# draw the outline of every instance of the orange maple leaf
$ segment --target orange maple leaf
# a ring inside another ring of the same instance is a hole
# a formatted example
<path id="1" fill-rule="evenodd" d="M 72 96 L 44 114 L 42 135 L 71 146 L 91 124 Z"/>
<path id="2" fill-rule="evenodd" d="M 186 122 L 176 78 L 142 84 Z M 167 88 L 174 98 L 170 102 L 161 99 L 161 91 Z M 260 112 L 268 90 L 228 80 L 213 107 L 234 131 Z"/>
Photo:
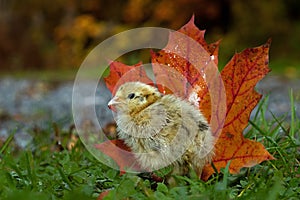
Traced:
<path id="1" fill-rule="evenodd" d="M 156 78 L 156 82 L 162 83 L 163 87 L 159 88 L 161 92 L 168 93 L 172 93 L 186 99 L 195 90 L 200 100 L 199 107 L 207 119 L 210 120 L 213 134 L 218 138 L 215 145 L 215 156 L 212 161 L 219 172 L 231 160 L 229 168 L 231 173 L 238 173 L 241 168 L 246 167 L 250 167 L 266 160 L 275 159 L 265 149 L 261 143 L 244 138 L 242 132 L 247 125 L 251 112 L 260 100 L 261 95 L 254 91 L 255 84 L 261 79 L 270 71 L 268 67 L 268 54 L 270 41 L 259 47 L 246 49 L 241 53 L 235 54 L 231 61 L 225 66 L 220 75 L 221 79 L 215 81 L 215 84 L 210 84 L 218 72 L 218 68 L 217 70 L 219 42 L 208 45 L 204 39 L 204 31 L 199 30 L 194 23 L 194 17 L 185 25 L 178 32 L 186 35 L 194 40 L 203 47 L 200 51 L 194 51 L 193 43 L 179 36 L 175 33 L 170 33 L 169 41 L 166 47 L 162 50 L 156 53 L 152 52 L 152 61 L 154 74 Z M 141 66 L 141 63 L 134 66 L 128 66 L 121 63 L 113 62 L 110 66 L 110 73 L 109 77 L 105 78 L 106 83 L 111 92 L 121 84 L 128 81 L 141 81 L 149 84 L 153 84 L 141 67 L 132 72 L 129 71 Z M 202 179 L 206 180 L 215 172 L 209 164 L 203 169 Z M 119 164 L 122 169 L 127 164 L 126 159 L 118 158 L 118 155 L 110 155 Z M 222 86 L 226 91 L 223 93 L 218 91 Z M 208 91 L 216 91 L 217 96 L 213 95 Z M 163 86 L 167 84 L 168 90 Z M 227 104 L 222 103 L 225 99 Z M 195 61 L 190 63 L 189 59 Z M 126 74 L 125 78 L 121 77 Z"/>
<path id="2" fill-rule="evenodd" d="M 225 122 L 221 133 L 215 145 L 215 150 L 216 154 L 212 161 L 218 170 L 225 167 L 227 163 L 231 160 L 229 171 L 232 173 L 238 173 L 242 167 L 251 167 L 266 160 L 275 159 L 267 152 L 262 144 L 258 142 L 244 138 L 243 131 L 247 125 L 249 120 L 250 114 L 261 98 L 262 95 L 258 94 L 254 89 L 254 88 L 258 81 L 264 77 L 270 70 L 268 67 L 268 53 L 270 44 L 270 40 L 266 44 L 255 48 L 249 48 L 240 53 L 234 55 L 234 56 L 225 67 L 222 71 L 221 74 L 225 86 L 227 107 Z M 210 165 L 207 165 L 203 171 L 202 179 L 207 180 L 214 171 Z"/>
<path id="3" fill-rule="evenodd" d="M 154 74 L 157 82 L 173 86 L 171 89 L 175 95 L 185 98 L 187 98 L 196 85 L 199 88 L 198 95 L 201 100 L 207 93 L 207 85 L 204 76 L 210 71 L 207 71 L 209 65 L 207 61 L 212 59 L 216 65 L 218 64 L 218 57 L 219 41 L 212 44 L 207 44 L 204 38 L 205 31 L 201 31 L 194 25 L 194 18 L 193 16 L 189 22 L 176 32 L 170 32 L 169 39 L 167 46 L 162 50 L 156 53 L 152 53 L 152 62 Z M 199 65 L 196 67 L 192 65 L 195 63 Z M 196 46 L 200 44 L 202 48 Z M 178 33 L 186 35 L 185 37 Z M 181 78 L 178 74 L 182 76 Z"/>

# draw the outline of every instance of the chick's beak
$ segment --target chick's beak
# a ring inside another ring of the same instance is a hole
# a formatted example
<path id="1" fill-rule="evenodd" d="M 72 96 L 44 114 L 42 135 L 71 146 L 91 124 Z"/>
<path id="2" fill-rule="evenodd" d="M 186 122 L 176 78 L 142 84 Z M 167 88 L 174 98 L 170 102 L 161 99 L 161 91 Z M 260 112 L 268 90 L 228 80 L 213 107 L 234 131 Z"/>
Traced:
<path id="1" fill-rule="evenodd" d="M 120 99 L 119 98 L 115 96 L 115 97 L 112 98 L 108 103 L 109 110 L 110 109 L 114 111 L 116 111 L 116 110 L 114 106 L 115 105 L 120 103 Z"/>

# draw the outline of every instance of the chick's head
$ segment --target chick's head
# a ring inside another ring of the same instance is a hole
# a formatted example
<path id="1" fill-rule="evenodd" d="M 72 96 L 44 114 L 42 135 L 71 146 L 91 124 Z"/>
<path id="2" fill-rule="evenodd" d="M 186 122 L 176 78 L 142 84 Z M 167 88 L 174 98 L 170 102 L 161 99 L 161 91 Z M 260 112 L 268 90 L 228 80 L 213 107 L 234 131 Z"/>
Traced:
<path id="1" fill-rule="evenodd" d="M 129 114 L 133 114 L 138 113 L 142 110 L 156 101 L 160 98 L 161 98 L 161 94 L 159 92 L 156 88 L 146 84 L 139 82 L 127 82 L 119 87 L 115 95 L 110 101 L 108 104 L 109 107 L 113 106 L 116 109 L 117 113 Z"/>

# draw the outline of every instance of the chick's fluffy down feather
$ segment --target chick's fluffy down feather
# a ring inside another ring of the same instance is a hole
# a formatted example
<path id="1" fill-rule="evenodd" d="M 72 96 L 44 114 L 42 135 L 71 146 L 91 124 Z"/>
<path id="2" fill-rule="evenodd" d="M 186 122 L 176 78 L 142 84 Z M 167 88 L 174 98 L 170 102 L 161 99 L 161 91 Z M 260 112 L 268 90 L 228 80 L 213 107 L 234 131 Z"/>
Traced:
<path id="1" fill-rule="evenodd" d="M 187 175 L 189 168 L 193 168 L 200 177 L 204 165 L 210 162 L 213 154 L 214 138 L 211 133 L 210 128 L 206 120 L 198 109 L 190 103 L 172 95 L 168 95 L 162 96 L 156 88 L 139 82 L 129 82 L 120 86 L 116 93 L 115 97 L 108 104 L 115 107 L 117 114 L 118 135 L 132 150 L 135 155 L 140 166 L 147 170 L 156 170 L 170 165 L 174 166 L 174 173 Z"/>

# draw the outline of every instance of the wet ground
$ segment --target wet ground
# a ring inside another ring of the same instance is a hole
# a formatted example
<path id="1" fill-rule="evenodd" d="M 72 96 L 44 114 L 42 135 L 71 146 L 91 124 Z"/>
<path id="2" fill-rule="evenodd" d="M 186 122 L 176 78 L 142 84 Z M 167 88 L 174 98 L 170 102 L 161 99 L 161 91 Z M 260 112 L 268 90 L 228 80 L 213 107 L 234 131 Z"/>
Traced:
<path id="1" fill-rule="evenodd" d="M 16 131 L 16 137 L 17 143 L 21 146 L 25 146 L 31 139 L 27 132 L 35 127 L 47 129 L 52 126 L 53 121 L 61 127 L 68 129 L 73 122 L 72 109 L 72 98 L 73 82 L 47 82 L 28 80 L 19 80 L 8 78 L 2 78 L 0 81 L 0 138 L 5 139 L 11 132 Z M 300 79 L 289 80 L 276 76 L 268 76 L 257 85 L 257 90 L 265 96 L 269 95 L 268 109 L 265 118 L 272 118 L 271 112 L 277 116 L 285 114 L 289 115 L 290 111 L 290 96 L 289 94 L 292 88 L 295 98 L 295 105 L 298 110 L 300 106 Z M 96 100 L 96 108 L 98 115 L 98 119 L 103 125 L 113 120 L 113 116 L 107 107 L 107 103 L 111 97 L 110 93 L 102 83 L 97 87 Z M 86 82 L 84 87 L 91 87 L 90 83 Z M 297 115 L 300 117 L 300 112 L 296 110 Z"/>

